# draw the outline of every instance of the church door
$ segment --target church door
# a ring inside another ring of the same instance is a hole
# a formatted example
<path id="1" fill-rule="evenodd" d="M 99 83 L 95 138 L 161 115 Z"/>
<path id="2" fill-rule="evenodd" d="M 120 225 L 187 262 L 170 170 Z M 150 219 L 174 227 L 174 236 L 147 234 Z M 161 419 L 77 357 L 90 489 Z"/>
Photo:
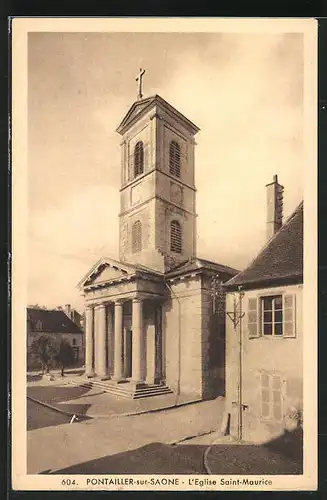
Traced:
<path id="1" fill-rule="evenodd" d="M 125 328 L 124 343 L 124 374 L 126 378 L 128 378 L 132 377 L 132 331 L 133 330 Z"/>

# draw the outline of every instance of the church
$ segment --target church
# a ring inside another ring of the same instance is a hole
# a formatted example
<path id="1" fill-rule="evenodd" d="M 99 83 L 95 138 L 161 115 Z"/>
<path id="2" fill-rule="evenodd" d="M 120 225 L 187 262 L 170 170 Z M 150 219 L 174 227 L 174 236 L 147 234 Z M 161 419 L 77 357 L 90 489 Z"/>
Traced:
<path id="1" fill-rule="evenodd" d="M 138 79 L 138 96 L 116 130 L 121 136 L 121 173 L 119 231 L 119 259 L 102 257 L 79 283 L 85 299 L 85 373 L 90 382 L 105 385 L 107 392 L 129 398 L 151 397 L 167 393 L 199 399 L 213 398 L 224 394 L 225 374 L 225 331 L 224 296 L 221 285 L 239 272 L 235 269 L 197 257 L 195 165 L 194 161 L 195 137 L 200 129 L 176 109 L 158 95 L 144 98 L 142 94 L 142 70 Z"/>

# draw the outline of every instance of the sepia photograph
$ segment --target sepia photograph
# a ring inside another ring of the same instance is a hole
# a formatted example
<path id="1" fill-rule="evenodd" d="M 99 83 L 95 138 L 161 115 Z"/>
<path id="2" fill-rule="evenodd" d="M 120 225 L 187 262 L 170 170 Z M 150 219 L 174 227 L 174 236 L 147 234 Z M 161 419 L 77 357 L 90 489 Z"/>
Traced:
<path id="1" fill-rule="evenodd" d="M 13 301 L 12 306 L 12 479 L 14 489 L 27 490 L 315 490 L 317 486 L 316 317 L 316 179 L 317 25 L 313 19 L 155 19 L 15 18 L 12 24 Z"/>

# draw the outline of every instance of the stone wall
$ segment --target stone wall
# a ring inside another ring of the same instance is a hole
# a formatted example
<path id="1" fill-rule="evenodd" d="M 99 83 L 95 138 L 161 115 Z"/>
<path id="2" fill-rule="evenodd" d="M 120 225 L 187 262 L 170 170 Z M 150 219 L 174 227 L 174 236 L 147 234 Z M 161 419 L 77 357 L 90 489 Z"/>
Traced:
<path id="1" fill-rule="evenodd" d="M 243 412 L 243 438 L 255 442 L 262 442 L 281 434 L 288 425 L 288 413 L 293 409 L 302 409 L 302 385 L 303 381 L 302 348 L 302 286 L 293 286 L 281 287 L 249 291 L 245 293 L 242 303 L 245 314 L 242 324 L 242 403 L 246 406 Z M 248 298 L 262 297 L 262 294 L 276 295 L 285 293 L 292 294 L 296 297 L 295 308 L 296 333 L 294 338 L 275 337 L 261 336 L 257 338 L 250 338 L 247 324 L 248 312 Z M 226 341 L 226 409 L 231 415 L 231 433 L 237 435 L 238 418 L 237 407 L 238 398 L 239 358 L 239 331 L 234 329 L 232 322 L 227 318 Z M 282 399 L 282 419 L 277 419 L 272 416 L 267 418 L 261 416 L 261 401 L 263 382 L 262 376 L 268 376 L 267 381 L 277 376 L 276 381 L 282 385 L 278 389 Z M 227 294 L 227 310 L 233 310 L 233 294 Z"/>

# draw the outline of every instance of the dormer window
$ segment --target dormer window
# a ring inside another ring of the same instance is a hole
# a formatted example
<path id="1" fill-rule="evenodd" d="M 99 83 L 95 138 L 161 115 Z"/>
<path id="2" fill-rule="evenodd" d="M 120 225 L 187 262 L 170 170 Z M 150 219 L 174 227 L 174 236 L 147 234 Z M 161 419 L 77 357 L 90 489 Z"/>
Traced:
<path id="1" fill-rule="evenodd" d="M 134 151 L 134 177 L 136 177 L 140 175 L 144 172 L 144 146 L 142 141 L 138 141 L 135 146 Z"/>
<path id="2" fill-rule="evenodd" d="M 43 325 L 41 320 L 37 320 L 36 324 L 36 328 L 39 332 L 40 331 L 43 329 Z"/>
<path id="3" fill-rule="evenodd" d="M 181 162 L 181 152 L 179 144 L 175 141 L 171 141 L 169 148 L 169 170 L 170 174 L 176 177 L 180 178 Z"/>

